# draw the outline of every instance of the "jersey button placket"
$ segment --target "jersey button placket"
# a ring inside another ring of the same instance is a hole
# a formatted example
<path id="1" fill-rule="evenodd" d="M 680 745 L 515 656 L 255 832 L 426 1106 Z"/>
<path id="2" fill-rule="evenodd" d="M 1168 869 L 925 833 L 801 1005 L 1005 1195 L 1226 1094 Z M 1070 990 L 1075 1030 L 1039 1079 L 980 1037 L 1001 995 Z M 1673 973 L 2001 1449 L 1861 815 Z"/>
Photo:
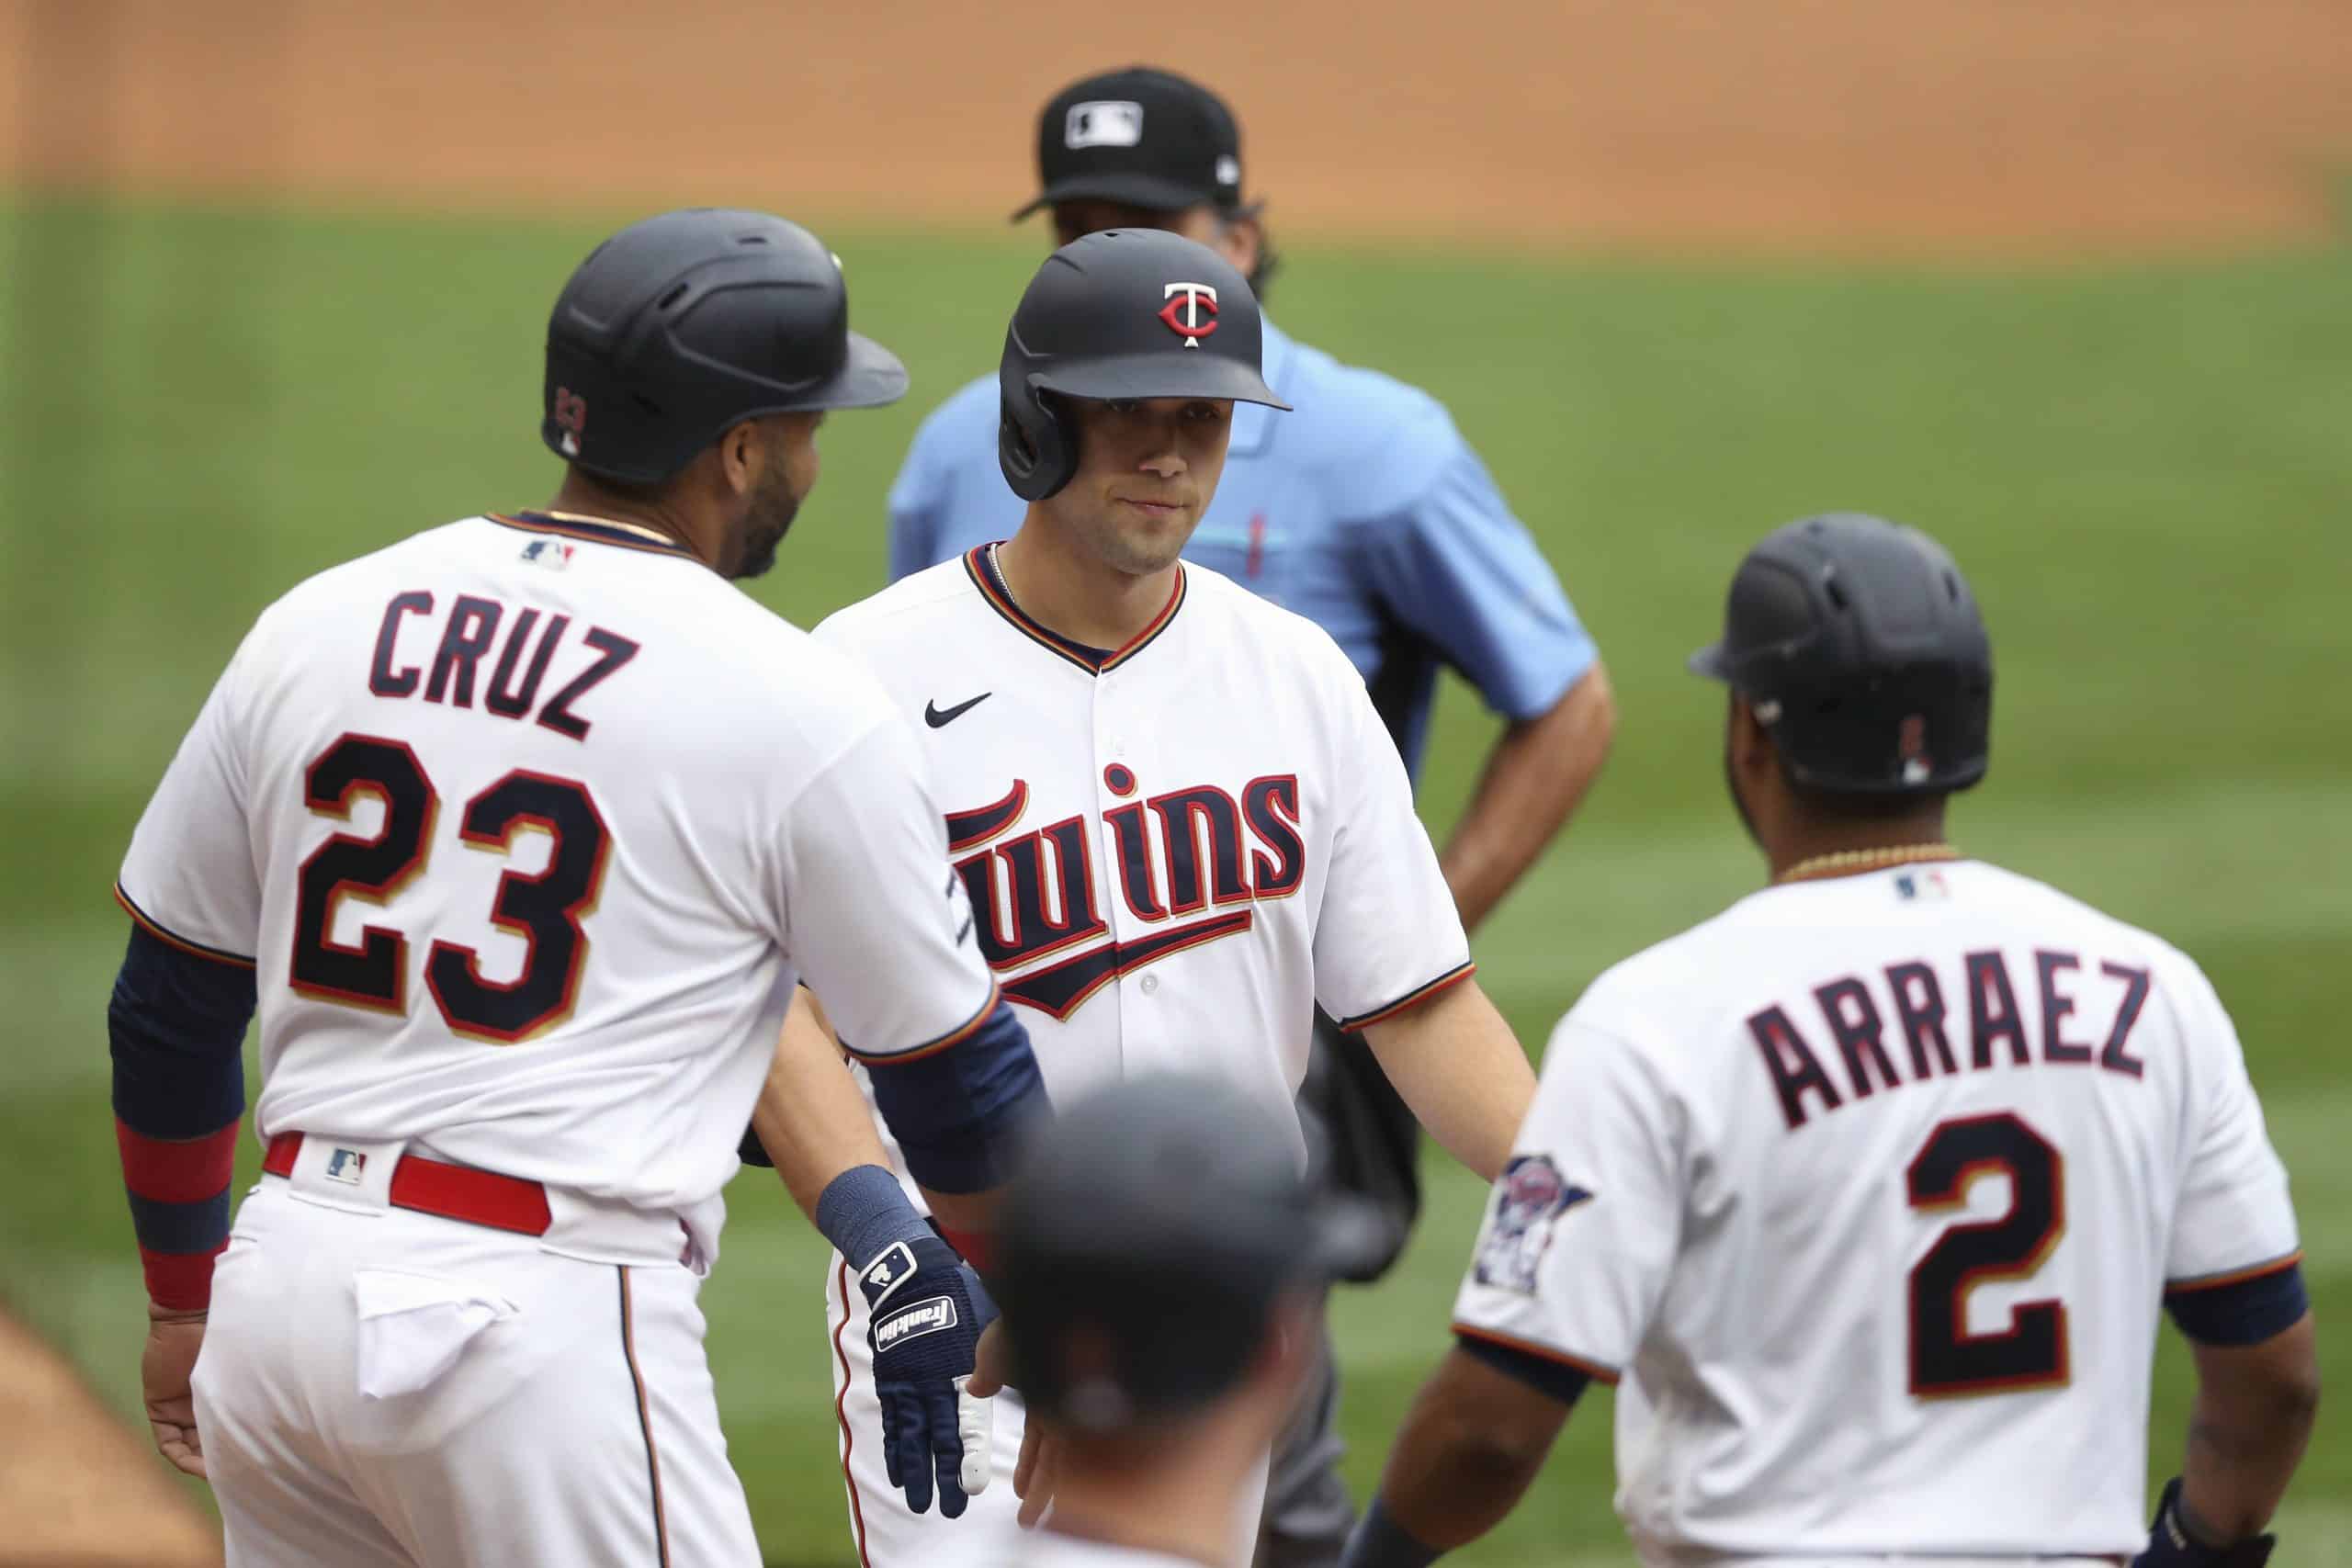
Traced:
<path id="1" fill-rule="evenodd" d="M 1111 693 L 1114 676 L 1106 672 L 1095 676 L 1091 694 L 1094 745 L 1093 787 L 1095 791 L 1098 858 L 1098 892 L 1114 940 L 1125 943 L 1141 933 L 1122 896 L 1114 835 L 1106 820 L 1109 812 L 1135 798 L 1137 787 L 1132 770 L 1122 761 L 1125 749 Z M 1114 1047 L 1124 1077 L 1128 1023 L 1125 1010 L 1128 997 L 1128 977 L 1119 977 L 1106 987 L 1111 996 L 1101 999 L 1115 1010 L 1113 1026 Z"/>

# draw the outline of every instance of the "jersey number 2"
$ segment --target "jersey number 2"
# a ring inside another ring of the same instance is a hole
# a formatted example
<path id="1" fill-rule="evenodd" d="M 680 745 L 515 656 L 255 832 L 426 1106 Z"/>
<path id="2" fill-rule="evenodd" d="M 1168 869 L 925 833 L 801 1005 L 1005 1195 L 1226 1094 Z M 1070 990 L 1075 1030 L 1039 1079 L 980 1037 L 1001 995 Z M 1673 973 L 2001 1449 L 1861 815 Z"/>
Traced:
<path id="1" fill-rule="evenodd" d="M 2007 1213 L 1996 1219 L 1957 1224 L 1948 1228 L 1909 1273 L 1910 1392 L 1919 1398 L 1971 1396 L 2063 1385 L 2069 1377 L 2067 1314 L 2063 1303 L 2053 1299 L 2018 1303 L 2006 1331 L 1971 1335 L 1966 1318 L 1969 1292 L 1979 1282 L 2029 1278 L 2040 1268 L 2064 1232 L 2064 1162 L 2056 1148 L 2015 1114 L 2004 1112 L 1944 1122 L 1936 1128 L 1906 1170 L 1908 1204 L 1916 1211 L 1937 1213 L 1964 1205 L 1977 1176 L 2001 1171 L 2009 1178 L 2011 1199 Z"/>
<path id="2" fill-rule="evenodd" d="M 510 982 L 483 979 L 476 950 L 440 939 L 433 942 L 424 964 L 425 982 L 446 1023 L 459 1035 L 498 1043 L 517 1043 L 570 1014 L 588 945 L 579 919 L 596 901 L 609 855 L 610 835 L 584 784 L 517 768 L 469 799 L 460 818 L 460 841 L 479 849 L 505 853 L 522 830 L 545 831 L 551 840 L 546 869 L 529 875 L 509 871 L 500 878 L 489 918 L 526 943 L 522 971 Z M 382 826 L 372 839 L 338 832 L 301 864 L 289 982 L 296 992 L 322 999 L 399 1014 L 407 1012 L 408 939 L 397 929 L 369 924 L 355 946 L 333 940 L 335 911 L 344 897 L 385 904 L 426 865 L 439 805 L 437 794 L 415 754 L 403 742 L 347 734 L 316 758 L 304 776 L 306 804 L 314 814 L 347 822 L 356 795 L 373 793 L 385 804 Z"/>

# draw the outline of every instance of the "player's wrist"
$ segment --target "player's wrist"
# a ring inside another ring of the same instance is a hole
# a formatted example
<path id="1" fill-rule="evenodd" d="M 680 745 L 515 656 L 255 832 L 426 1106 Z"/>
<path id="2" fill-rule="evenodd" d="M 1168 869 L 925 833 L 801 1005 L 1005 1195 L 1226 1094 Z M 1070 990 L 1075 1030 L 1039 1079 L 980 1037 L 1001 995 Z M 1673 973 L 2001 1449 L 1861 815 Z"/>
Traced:
<path id="1" fill-rule="evenodd" d="M 893 1245 L 936 1239 L 927 1222 L 913 1207 L 895 1176 L 883 1167 L 869 1164 L 854 1167 L 834 1177 L 820 1196 L 813 1217 L 816 1226 L 849 1263 L 853 1271 L 861 1273 L 876 1257 Z"/>
<path id="2" fill-rule="evenodd" d="M 1376 1494 L 1351 1533 L 1340 1560 L 1340 1568 L 1426 1568 L 1442 1554 L 1440 1549 L 1430 1547 L 1404 1529 L 1389 1515 L 1384 1495 Z"/>
<path id="3" fill-rule="evenodd" d="M 2134 1568 L 2263 1568 L 2271 1555 L 2276 1538 L 2267 1532 L 2223 1543 L 2223 1534 L 2188 1506 L 2179 1477 L 2168 1482 L 2158 1507 L 2147 1550 L 2134 1562 Z"/>

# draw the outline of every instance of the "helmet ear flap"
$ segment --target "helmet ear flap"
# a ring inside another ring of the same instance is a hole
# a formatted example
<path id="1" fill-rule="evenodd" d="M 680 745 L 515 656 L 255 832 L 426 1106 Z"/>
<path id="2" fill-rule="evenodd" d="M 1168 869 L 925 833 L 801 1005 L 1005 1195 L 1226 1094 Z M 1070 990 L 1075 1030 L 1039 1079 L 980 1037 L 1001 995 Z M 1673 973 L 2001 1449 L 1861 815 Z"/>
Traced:
<path id="1" fill-rule="evenodd" d="M 1041 389 L 1032 392 L 1027 411 L 1009 398 L 1001 398 L 999 448 L 1001 467 L 1010 487 L 1020 499 L 1032 502 L 1046 499 L 1066 486 L 1077 473 L 1077 433 L 1066 412 L 1057 406 L 1052 395 Z"/>

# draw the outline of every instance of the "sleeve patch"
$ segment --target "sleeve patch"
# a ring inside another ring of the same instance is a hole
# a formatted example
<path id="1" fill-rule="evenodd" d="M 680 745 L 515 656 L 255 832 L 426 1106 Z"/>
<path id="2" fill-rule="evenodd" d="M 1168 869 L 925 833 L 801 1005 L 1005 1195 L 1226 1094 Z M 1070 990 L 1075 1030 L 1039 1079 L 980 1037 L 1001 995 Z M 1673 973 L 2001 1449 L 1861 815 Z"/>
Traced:
<path id="1" fill-rule="evenodd" d="M 1590 1190 L 1566 1180 L 1549 1155 L 1517 1155 L 1507 1163 L 1496 1184 L 1493 1211 L 1473 1262 L 1476 1283 L 1533 1297 L 1543 1260 L 1551 1245 L 1557 1219 L 1570 1209 L 1595 1197 Z"/>

